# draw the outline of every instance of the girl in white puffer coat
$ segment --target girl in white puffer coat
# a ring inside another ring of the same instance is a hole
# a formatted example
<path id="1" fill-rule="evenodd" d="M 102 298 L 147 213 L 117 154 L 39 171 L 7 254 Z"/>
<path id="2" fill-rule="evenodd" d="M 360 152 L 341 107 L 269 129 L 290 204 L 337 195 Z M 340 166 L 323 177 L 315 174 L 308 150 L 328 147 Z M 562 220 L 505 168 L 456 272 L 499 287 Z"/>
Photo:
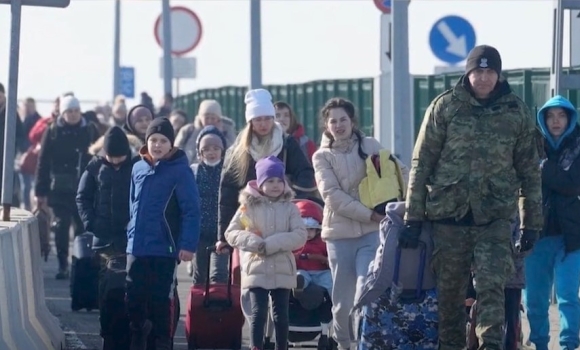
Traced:
<path id="1" fill-rule="evenodd" d="M 292 203 L 293 193 L 290 187 L 286 182 L 284 164 L 276 157 L 272 156 L 259 160 L 256 164 L 257 180 L 250 181 L 240 195 L 240 206 L 224 235 L 229 245 L 240 250 L 241 278 L 241 287 L 248 290 L 251 307 L 250 331 L 251 350 L 263 350 L 264 330 L 268 315 L 269 295 L 272 299 L 276 345 L 276 350 L 285 350 L 288 346 L 288 327 L 289 298 L 291 290 L 296 287 L 296 277 L 297 271 L 293 251 L 300 248 L 305 244 L 307 236 L 306 229 L 297 207 Z"/>

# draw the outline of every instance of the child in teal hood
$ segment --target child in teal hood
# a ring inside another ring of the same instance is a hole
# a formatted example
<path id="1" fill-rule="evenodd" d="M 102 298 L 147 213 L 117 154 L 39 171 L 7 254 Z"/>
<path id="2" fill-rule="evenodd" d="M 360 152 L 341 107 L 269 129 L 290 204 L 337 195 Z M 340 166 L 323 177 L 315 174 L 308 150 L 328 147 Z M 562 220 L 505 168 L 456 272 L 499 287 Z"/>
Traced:
<path id="1" fill-rule="evenodd" d="M 528 318 L 530 325 L 530 341 L 534 343 L 537 350 L 547 350 L 549 342 L 549 325 L 548 316 L 550 293 L 555 285 L 560 319 L 560 330 L 559 343 L 562 349 L 577 349 L 580 345 L 580 300 L 577 295 L 580 285 L 580 214 L 580 128 L 578 124 L 578 111 L 569 100 L 559 95 L 550 99 L 538 112 L 537 121 L 545 140 L 541 164 L 542 172 L 542 183 L 544 226 L 541 236 L 530 255 L 525 258 L 525 273 L 526 281 L 525 298 Z"/>

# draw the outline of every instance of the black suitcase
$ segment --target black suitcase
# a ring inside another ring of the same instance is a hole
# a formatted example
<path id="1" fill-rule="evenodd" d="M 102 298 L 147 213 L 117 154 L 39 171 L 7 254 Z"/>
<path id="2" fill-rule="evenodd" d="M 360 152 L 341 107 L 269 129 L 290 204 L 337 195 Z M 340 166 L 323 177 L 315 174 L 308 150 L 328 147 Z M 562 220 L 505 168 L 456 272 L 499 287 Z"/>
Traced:
<path id="1" fill-rule="evenodd" d="M 100 286 L 100 317 L 101 329 L 109 336 L 103 336 L 103 350 L 124 350 L 129 349 L 131 339 L 130 322 L 125 303 L 126 267 L 126 256 L 122 255 L 109 259 L 106 263 L 106 269 L 104 272 Z"/>
<path id="2" fill-rule="evenodd" d="M 92 249 L 93 234 L 89 233 L 84 233 L 74 238 L 70 282 L 71 310 L 78 311 L 85 308 L 88 311 L 99 308 L 98 297 L 98 284 L 100 265 L 100 258 Z"/>

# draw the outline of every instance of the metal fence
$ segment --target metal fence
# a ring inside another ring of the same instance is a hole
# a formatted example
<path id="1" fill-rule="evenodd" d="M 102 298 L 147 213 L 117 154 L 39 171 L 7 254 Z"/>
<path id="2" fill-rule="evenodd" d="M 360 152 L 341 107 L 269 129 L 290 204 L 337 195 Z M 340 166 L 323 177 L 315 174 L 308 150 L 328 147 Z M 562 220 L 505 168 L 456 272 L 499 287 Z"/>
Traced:
<path id="1" fill-rule="evenodd" d="M 329 98 L 336 97 L 343 97 L 352 101 L 357 108 L 359 116 L 359 127 L 368 135 L 373 135 L 373 78 L 363 78 L 346 80 L 324 80 L 292 85 L 273 85 L 265 86 L 272 94 L 274 101 L 284 101 L 293 106 L 298 117 L 303 124 L 309 137 L 314 140 L 320 140 L 320 135 L 318 117 L 320 109 Z M 186 111 L 191 119 L 196 114 L 199 103 L 205 99 L 214 99 L 219 101 L 222 106 L 223 113 L 234 120 L 239 130 L 244 124 L 244 97 L 247 87 L 226 86 L 221 88 L 200 90 L 189 94 L 176 97 L 176 106 Z M 540 106 L 550 97 L 549 74 L 549 69 L 523 69 L 503 71 L 513 89 L 533 111 L 536 106 Z M 444 91 L 453 87 L 462 73 L 450 73 L 452 74 L 415 76 L 413 80 L 414 102 L 414 120 L 416 133 L 418 131 L 425 111 L 433 98 Z M 564 94 L 576 106 L 580 109 L 580 90 L 572 90 Z M 580 67 L 575 67 L 571 72 L 580 72 Z"/>

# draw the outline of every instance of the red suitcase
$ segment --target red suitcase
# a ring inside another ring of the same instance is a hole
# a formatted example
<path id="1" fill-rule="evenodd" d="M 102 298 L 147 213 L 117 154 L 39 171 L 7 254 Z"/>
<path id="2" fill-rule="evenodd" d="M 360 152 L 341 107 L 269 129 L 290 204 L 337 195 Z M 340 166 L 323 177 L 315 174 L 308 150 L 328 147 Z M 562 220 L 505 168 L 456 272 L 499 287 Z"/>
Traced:
<path id="1" fill-rule="evenodd" d="M 188 308 L 186 316 L 185 330 L 189 350 L 202 349 L 226 349 L 239 350 L 242 346 L 242 329 L 245 322 L 240 303 L 240 286 L 232 284 L 233 258 L 233 251 L 230 250 L 228 284 L 210 284 L 209 277 L 204 285 L 192 285 L 188 300 Z M 215 249 L 209 247 L 208 259 L 215 253 Z M 210 264 L 208 263 L 208 277 Z"/>

